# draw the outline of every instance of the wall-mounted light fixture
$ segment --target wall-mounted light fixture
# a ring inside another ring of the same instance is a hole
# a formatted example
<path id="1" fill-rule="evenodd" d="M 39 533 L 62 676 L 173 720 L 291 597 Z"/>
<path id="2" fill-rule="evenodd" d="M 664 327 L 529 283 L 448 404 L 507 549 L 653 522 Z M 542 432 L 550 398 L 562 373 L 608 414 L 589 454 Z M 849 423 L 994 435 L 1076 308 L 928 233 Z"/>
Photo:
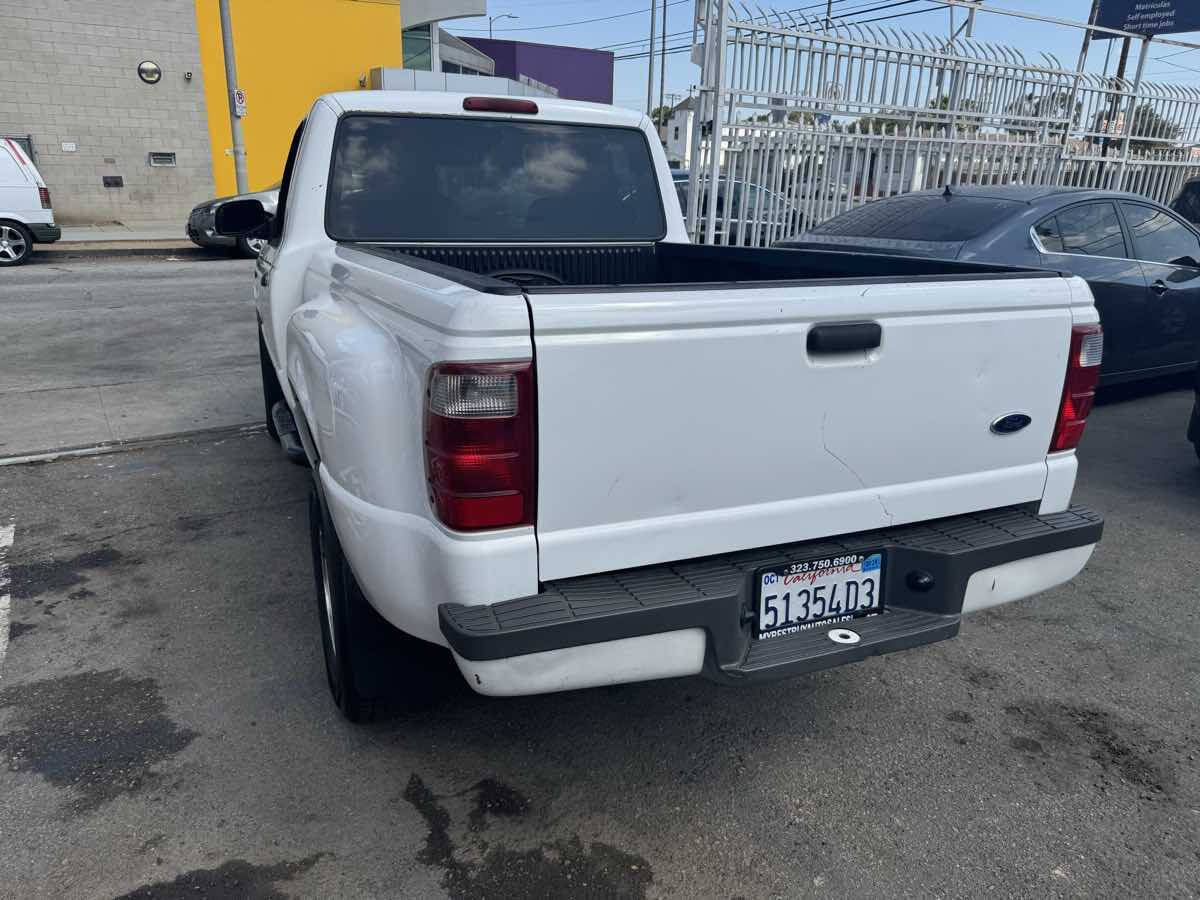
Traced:
<path id="1" fill-rule="evenodd" d="M 153 85 L 159 82 L 162 77 L 162 69 L 156 62 L 148 60 L 141 61 L 137 68 L 137 73 L 139 77 L 144 83 Z"/>

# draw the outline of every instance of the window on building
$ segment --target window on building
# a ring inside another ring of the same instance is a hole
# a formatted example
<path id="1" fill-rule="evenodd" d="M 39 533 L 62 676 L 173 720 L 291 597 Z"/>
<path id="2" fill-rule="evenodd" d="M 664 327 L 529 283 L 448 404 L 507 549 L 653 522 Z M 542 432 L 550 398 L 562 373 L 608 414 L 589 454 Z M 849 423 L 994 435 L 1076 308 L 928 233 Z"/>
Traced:
<path id="1" fill-rule="evenodd" d="M 674 134 L 673 140 L 679 140 L 680 134 L 680 127 L 675 125 L 673 134 Z"/>
<path id="2" fill-rule="evenodd" d="M 426 24 L 402 31 L 402 51 L 404 68 L 418 70 L 430 71 L 432 67 L 432 46 L 430 24 Z"/>

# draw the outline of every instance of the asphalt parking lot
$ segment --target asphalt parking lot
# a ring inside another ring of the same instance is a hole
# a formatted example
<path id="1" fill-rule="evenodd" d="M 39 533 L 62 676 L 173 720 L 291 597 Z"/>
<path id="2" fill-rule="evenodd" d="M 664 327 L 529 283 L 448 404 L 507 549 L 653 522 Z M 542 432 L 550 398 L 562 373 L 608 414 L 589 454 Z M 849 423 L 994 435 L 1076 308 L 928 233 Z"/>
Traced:
<path id="1" fill-rule="evenodd" d="M 0 641 L 0 897 L 535 897 L 1188 896 L 1200 891 L 1200 618 L 1194 568 L 1200 553 L 1200 463 L 1183 435 L 1193 396 L 1178 384 L 1110 394 L 1088 425 L 1076 498 L 1107 516 L 1104 542 L 1081 577 L 1051 593 L 969 618 L 956 640 L 803 678 L 744 689 L 680 680 L 513 700 L 479 698 L 450 666 L 428 673 L 442 688 L 427 705 L 357 728 L 339 719 L 324 686 L 305 514 L 308 474 L 286 463 L 262 431 L 244 430 L 244 407 L 213 413 L 200 433 L 124 445 L 109 453 L 0 467 L 0 543 L 8 542 L 8 642 Z M 62 279 L 108 284 L 141 283 L 137 314 L 168 337 L 124 345 L 124 364 L 153 379 L 208 379 L 213 391 L 242 392 L 254 351 L 247 264 L 213 261 L 179 272 L 160 261 L 66 266 Z M 0 280 L 0 305 L 24 316 L 0 338 L 0 417 L 12 395 L 112 383 L 102 346 L 133 321 L 46 296 L 41 311 Z M 50 437 L 22 439 L 21 452 L 79 444 Z M 191 279 L 185 301 L 146 285 Z M 56 350 L 57 362 L 42 361 L 28 334 Z M 157 418 L 140 428 L 143 438 L 161 435 Z M 8 414 L 4 431 L 32 429 Z"/>

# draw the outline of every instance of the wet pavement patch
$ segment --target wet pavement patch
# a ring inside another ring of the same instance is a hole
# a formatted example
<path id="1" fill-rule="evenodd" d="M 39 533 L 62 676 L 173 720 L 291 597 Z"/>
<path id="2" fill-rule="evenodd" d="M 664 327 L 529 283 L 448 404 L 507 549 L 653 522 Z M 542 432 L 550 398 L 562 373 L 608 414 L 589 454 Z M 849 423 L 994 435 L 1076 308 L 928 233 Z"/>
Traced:
<path id="1" fill-rule="evenodd" d="M 142 886 L 114 900 L 179 900 L 197 898 L 208 900 L 288 900 L 292 895 L 278 888 L 277 883 L 289 881 L 312 868 L 325 854 L 317 853 L 303 859 L 271 865 L 255 865 L 243 860 L 231 860 L 214 869 L 194 870 L 183 874 L 171 881 Z"/>
<path id="2" fill-rule="evenodd" d="M 585 847 L 578 836 L 548 842 L 532 849 L 516 850 L 480 841 L 460 858 L 450 832 L 452 817 L 436 795 L 415 772 L 410 779 L 403 796 L 425 819 L 428 829 L 425 846 L 419 855 L 420 862 L 443 869 L 442 886 L 453 900 L 485 900 L 497 897 L 557 898 L 561 897 L 630 900 L 644 898 L 654 873 L 644 859 L 597 841 Z M 476 801 L 470 817 L 472 832 L 488 815 L 525 816 L 530 804 L 520 792 L 492 779 L 484 779 L 471 789 Z"/>
<path id="3" fill-rule="evenodd" d="M 188 532 L 196 532 L 205 530 L 210 526 L 214 519 L 212 516 L 194 515 L 184 515 L 177 518 L 176 523 L 176 528 L 181 531 Z"/>
<path id="4" fill-rule="evenodd" d="M 103 570 L 140 564 L 139 560 L 127 558 L 119 551 L 110 547 L 101 547 L 63 559 L 52 559 L 21 563 L 14 563 L 10 566 L 11 592 L 14 599 L 26 599 L 36 597 L 49 591 L 62 591 L 88 581 L 86 572 L 90 570 Z"/>
<path id="5" fill-rule="evenodd" d="M 501 782 L 491 778 L 484 778 L 470 790 L 474 794 L 475 804 L 470 816 L 470 828 L 476 831 L 486 828 L 488 816 L 493 816 L 513 818 L 524 816 L 529 810 L 528 800 L 517 790 Z"/>
<path id="6" fill-rule="evenodd" d="M 72 807 L 78 811 L 92 809 L 120 795 L 135 792 L 155 780 L 153 767 L 183 750 L 198 734 L 169 720 L 157 683 L 151 678 L 134 679 L 117 670 L 77 674 L 11 686 L 0 691 L 0 709 L 11 709 L 9 730 L 0 734 L 0 751 L 11 770 L 35 772 L 57 787 L 73 792 Z"/>
<path id="7" fill-rule="evenodd" d="M 1142 726 L 1123 721 L 1107 711 L 1064 704 L 1033 702 L 1005 707 L 1005 713 L 1038 735 L 1037 741 L 1020 735 L 1011 739 L 1010 746 L 1025 752 L 1057 751 L 1059 755 L 1077 753 L 1081 748 L 1107 775 L 1115 775 L 1126 784 L 1164 796 L 1175 784 L 1172 768 L 1165 760 L 1165 742 L 1147 737 Z"/>

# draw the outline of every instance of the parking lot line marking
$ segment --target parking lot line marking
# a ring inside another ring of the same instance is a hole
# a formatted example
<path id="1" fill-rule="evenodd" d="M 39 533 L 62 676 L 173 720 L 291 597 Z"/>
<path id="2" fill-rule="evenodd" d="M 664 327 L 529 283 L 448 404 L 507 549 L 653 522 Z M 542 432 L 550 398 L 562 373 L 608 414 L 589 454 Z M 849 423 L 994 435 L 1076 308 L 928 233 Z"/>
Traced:
<path id="1" fill-rule="evenodd" d="M 11 601 L 9 590 L 9 569 L 7 560 L 9 548 L 13 545 L 15 533 L 15 521 L 5 526 L 0 526 L 0 677 L 2 677 L 4 660 L 6 655 L 9 636 L 9 625 Z"/>

